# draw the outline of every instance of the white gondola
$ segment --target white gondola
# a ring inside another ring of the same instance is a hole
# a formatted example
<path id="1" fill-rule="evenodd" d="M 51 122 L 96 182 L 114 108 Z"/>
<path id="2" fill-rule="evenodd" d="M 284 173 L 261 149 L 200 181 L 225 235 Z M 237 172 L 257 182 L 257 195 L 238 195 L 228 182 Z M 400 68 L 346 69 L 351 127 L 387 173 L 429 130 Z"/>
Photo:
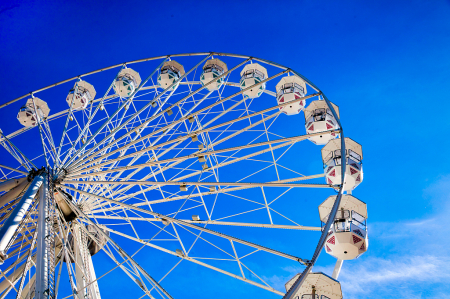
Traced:
<path id="1" fill-rule="evenodd" d="M 296 293 L 290 298 L 301 299 L 343 299 L 340 283 L 336 280 L 323 273 L 319 272 L 317 273 L 309 273 L 305 279 L 302 285 Z M 299 277 L 299 274 L 297 274 L 285 284 L 286 291 L 289 291 Z"/>
<path id="2" fill-rule="evenodd" d="M 141 78 L 139 74 L 137 72 L 130 68 L 125 68 L 120 71 L 120 72 L 117 77 L 117 78 L 114 83 L 113 87 L 117 94 L 122 97 L 129 97 L 136 89 L 140 84 L 141 82 Z"/>
<path id="3" fill-rule="evenodd" d="M 182 76 L 186 73 L 183 66 L 177 62 L 173 60 L 170 61 L 166 61 L 161 68 L 160 74 L 159 75 L 157 79 L 158 84 L 161 88 L 165 89 L 167 88 L 174 83 Z M 179 82 L 170 89 L 175 90 L 179 86 Z"/>
<path id="4" fill-rule="evenodd" d="M 37 125 L 38 117 L 42 120 L 46 118 L 50 111 L 46 102 L 40 99 L 35 97 L 34 102 L 36 106 L 36 111 L 33 102 L 31 98 L 27 100 L 26 104 L 20 108 L 17 118 L 22 125 L 26 127 L 33 127 Z"/>
<path id="5" fill-rule="evenodd" d="M 344 191 L 351 191 L 362 182 L 363 178 L 362 159 L 362 146 L 349 138 L 345 138 L 346 156 L 346 168 L 344 184 Z M 331 185 L 337 185 L 341 184 L 341 139 L 339 138 L 330 141 L 323 147 L 321 151 L 325 174 L 327 183 Z"/>
<path id="6" fill-rule="evenodd" d="M 309 134 L 334 130 L 339 128 L 338 124 L 330 109 L 327 104 L 324 100 L 315 100 L 310 103 L 304 112 L 305 118 L 305 125 L 307 134 Z M 328 133 L 321 135 L 316 135 L 308 138 L 310 141 L 318 145 L 322 145 L 337 137 L 338 133 Z M 339 117 L 339 108 L 335 104 L 331 103 L 338 117 Z"/>
<path id="7" fill-rule="evenodd" d="M 343 195 L 341 200 L 335 220 L 330 229 L 325 244 L 325 249 L 327 253 L 341 260 L 349 260 L 357 258 L 362 254 L 367 251 L 368 245 L 368 236 L 366 223 L 367 215 L 367 208 L 365 203 L 350 195 Z M 337 196 L 329 196 L 319 207 L 319 211 L 320 219 L 323 224 L 327 221 Z"/>
<path id="8" fill-rule="evenodd" d="M 88 105 L 91 101 L 95 99 L 96 92 L 94 87 L 86 81 L 78 81 L 75 85 L 69 92 L 66 98 L 66 101 L 69 107 L 72 107 L 72 110 L 85 110 Z"/>
<path id="9" fill-rule="evenodd" d="M 277 95 L 277 99 L 278 105 L 290 102 L 296 100 L 298 100 L 305 96 L 307 91 L 306 88 L 306 84 L 303 79 L 296 76 L 288 76 L 283 78 L 282 78 L 276 86 Z M 300 113 L 301 110 L 303 110 L 306 104 L 306 100 L 302 100 L 279 108 L 284 114 L 289 115 L 294 115 Z"/>
<path id="10" fill-rule="evenodd" d="M 218 59 L 212 59 L 207 61 L 203 67 L 203 71 L 200 77 L 201 84 L 204 85 L 214 80 L 220 76 L 224 73 L 228 71 L 227 66 L 225 63 Z M 217 82 L 209 84 L 206 88 L 210 91 L 218 90 L 222 85 L 224 81 L 224 77 L 220 78 L 215 81 Z"/>
<path id="11" fill-rule="evenodd" d="M 264 67 L 256 63 L 251 64 L 247 64 L 244 68 L 240 73 L 241 77 L 240 81 L 240 85 L 241 91 L 262 81 L 268 77 L 267 69 Z M 266 84 L 263 83 L 247 90 L 242 94 L 251 99 L 259 97 L 263 93 L 266 88 Z"/>

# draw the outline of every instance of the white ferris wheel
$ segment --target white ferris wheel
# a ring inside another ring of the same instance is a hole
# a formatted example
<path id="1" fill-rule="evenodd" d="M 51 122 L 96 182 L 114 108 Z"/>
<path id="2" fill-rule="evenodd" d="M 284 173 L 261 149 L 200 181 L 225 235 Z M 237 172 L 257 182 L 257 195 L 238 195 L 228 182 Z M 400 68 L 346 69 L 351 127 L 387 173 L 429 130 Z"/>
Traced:
<path id="1" fill-rule="evenodd" d="M 220 53 L 190 53 L 156 57 L 119 64 L 56 83 L 1 105 L 0 162 L 0 298 L 101 298 L 102 288 L 115 288 L 114 284 L 108 284 L 108 277 L 118 271 L 130 279 L 124 283 L 135 284 L 140 296 L 152 298 L 170 298 L 182 277 L 176 276 L 177 266 L 192 267 L 252 285 L 285 298 L 343 298 L 338 278 L 343 260 L 355 259 L 367 250 L 368 240 L 366 225 L 367 211 L 365 203 L 352 196 L 352 190 L 363 181 L 361 145 L 344 136 L 338 106 L 330 102 L 320 89 L 294 70 L 266 60 L 248 56 Z M 285 291 L 275 287 L 267 279 L 271 272 L 282 273 L 286 264 L 300 270 L 285 283 Z M 314 272 L 313 268 L 322 250 L 338 259 L 333 273 Z M 215 287 L 219 291 L 223 283 L 219 281 Z"/>

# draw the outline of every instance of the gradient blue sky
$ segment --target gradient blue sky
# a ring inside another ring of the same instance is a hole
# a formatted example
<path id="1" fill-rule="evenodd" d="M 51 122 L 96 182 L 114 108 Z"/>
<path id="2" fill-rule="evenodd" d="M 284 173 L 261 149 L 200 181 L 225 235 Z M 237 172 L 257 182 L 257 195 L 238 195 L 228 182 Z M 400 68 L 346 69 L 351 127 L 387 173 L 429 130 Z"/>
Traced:
<path id="1" fill-rule="evenodd" d="M 3 1 L 0 5 L 0 104 L 31 91 L 79 74 L 126 61 L 166 54 L 211 51 L 245 54 L 275 61 L 299 71 L 323 90 L 331 101 L 339 104 L 346 135 L 363 144 L 365 180 L 353 193 L 368 204 L 370 243 L 369 251 L 359 259 L 344 264 L 341 277 L 345 298 L 450 298 L 450 242 L 447 237 L 450 232 L 450 161 L 449 157 L 450 65 L 450 1 L 431 1 L 129 1 L 68 1 L 58 4 L 48 1 Z M 218 298 L 246 296 L 224 286 L 204 286 L 205 294 L 214 294 Z M 316 269 L 331 273 L 334 264 L 323 253 Z M 193 291 L 183 298 L 207 298 L 195 293 L 202 288 L 193 287 Z M 288 277 L 268 277 L 274 283 L 283 284 Z M 1 129 L 9 133 L 8 125 L 1 121 Z M 267 294 L 258 292 L 259 299 Z"/>

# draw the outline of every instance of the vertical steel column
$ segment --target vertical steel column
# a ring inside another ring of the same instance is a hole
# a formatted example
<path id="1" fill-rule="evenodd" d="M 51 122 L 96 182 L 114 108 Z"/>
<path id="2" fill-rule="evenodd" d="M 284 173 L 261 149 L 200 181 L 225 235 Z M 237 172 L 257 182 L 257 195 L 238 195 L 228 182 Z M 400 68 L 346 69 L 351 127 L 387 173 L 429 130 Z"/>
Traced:
<path id="1" fill-rule="evenodd" d="M 100 292 L 96 281 L 96 277 L 92 260 L 88 247 L 88 236 L 85 231 L 82 230 L 81 224 L 75 223 L 73 230 L 73 234 L 75 235 L 74 244 L 74 253 L 76 261 L 75 265 L 76 269 L 76 281 L 79 299 L 85 298 L 96 299 L 101 299 Z"/>
<path id="2" fill-rule="evenodd" d="M 100 292 L 94 267 L 92 260 L 92 256 L 91 256 L 88 251 L 87 260 L 87 268 L 88 266 L 89 275 L 91 280 L 89 288 L 90 288 L 91 298 L 94 299 L 101 299 L 101 297 Z"/>
<path id="3" fill-rule="evenodd" d="M 37 238 L 37 247 L 36 270 L 36 290 L 35 295 L 37 299 L 45 298 L 44 293 L 48 293 L 48 291 L 46 292 L 48 283 L 47 278 L 47 271 L 48 273 L 47 264 L 46 256 L 47 258 L 46 249 L 45 239 L 47 236 L 47 227 L 46 218 L 48 217 L 47 210 L 47 197 L 48 187 L 47 176 L 45 176 L 43 184 L 41 185 L 39 197 L 38 219 L 37 226 L 38 233 Z"/>
<path id="4" fill-rule="evenodd" d="M 38 216 L 38 226 L 36 264 L 36 282 L 35 299 L 54 298 L 54 265 L 55 261 L 54 257 L 55 253 L 55 249 L 53 229 L 53 225 L 54 217 L 52 189 L 49 182 L 49 176 L 45 174 L 43 183 L 40 189 L 39 207 Z"/>
<path id="5" fill-rule="evenodd" d="M 101 299 L 97 281 L 96 282 L 96 277 L 92 260 L 92 257 L 89 251 L 88 244 L 88 234 L 80 228 L 80 234 L 82 247 L 80 246 L 79 250 L 81 254 L 83 261 L 86 284 L 89 286 L 87 287 L 90 299 Z"/>
<path id="6" fill-rule="evenodd" d="M 41 186 L 44 180 L 43 175 L 37 175 L 34 179 L 30 186 L 25 193 L 14 209 L 9 217 L 1 228 L 0 231 L 0 254 L 4 257 L 6 253 L 4 252 L 12 238 L 16 230 L 20 224 L 23 219 L 33 200 L 37 192 Z M 1 264 L 4 261 L 0 261 Z"/>
<path id="7" fill-rule="evenodd" d="M 96 276 L 94 270 L 90 253 L 88 247 L 88 236 L 82 229 L 81 224 L 77 223 L 74 223 L 72 234 L 74 242 L 73 248 L 75 260 L 74 264 L 76 281 L 77 297 L 79 299 L 89 298 L 90 299 L 100 299 L 100 292 L 96 281 Z"/>
<path id="8" fill-rule="evenodd" d="M 332 279 L 333 277 L 336 281 L 338 278 L 342 267 L 343 261 L 344 260 L 339 259 L 337 259 L 335 267 L 332 274 Z"/>
<path id="9" fill-rule="evenodd" d="M 173 297 L 154 279 L 138 264 L 134 260 L 131 256 L 127 253 L 107 234 L 95 223 L 80 210 L 73 202 L 67 201 L 68 204 L 71 205 L 74 210 L 78 215 L 83 217 L 85 221 L 86 221 L 95 228 L 100 235 L 101 235 L 113 245 L 117 248 L 117 252 L 121 255 L 124 260 L 127 260 L 145 276 L 148 281 L 152 283 L 154 287 L 158 288 L 168 299 L 173 299 Z"/>
<path id="10" fill-rule="evenodd" d="M 75 270 L 76 281 L 76 285 L 78 293 L 77 296 L 80 299 L 86 298 L 90 298 L 89 289 L 85 287 L 89 282 L 89 274 L 87 270 L 87 266 L 85 264 L 85 257 L 87 249 L 87 245 L 84 241 L 83 234 L 83 230 L 82 232 L 79 223 L 75 223 L 73 227 L 73 238 L 74 242 L 73 248 L 75 260 L 75 264 L 74 264 L 76 271 Z"/>

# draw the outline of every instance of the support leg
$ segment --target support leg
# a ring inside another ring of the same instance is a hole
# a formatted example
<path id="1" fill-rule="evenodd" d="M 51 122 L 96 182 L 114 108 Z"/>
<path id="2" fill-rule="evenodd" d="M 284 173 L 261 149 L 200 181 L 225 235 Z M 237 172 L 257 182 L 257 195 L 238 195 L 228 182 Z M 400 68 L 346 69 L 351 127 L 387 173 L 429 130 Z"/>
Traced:
<path id="1" fill-rule="evenodd" d="M 335 266 L 335 267 L 333 271 L 332 278 L 336 279 L 337 280 L 339 276 L 343 262 L 343 260 L 339 259 L 338 258 Z"/>
<path id="2" fill-rule="evenodd" d="M 16 230 L 20 224 L 23 219 L 33 200 L 37 192 L 41 186 L 44 180 L 44 175 L 37 175 L 34 179 L 30 186 L 25 193 L 4 224 L 0 230 L 0 254 L 3 259 L 6 253 L 5 250 L 14 235 Z M 0 263 L 4 263 L 1 260 Z"/>

